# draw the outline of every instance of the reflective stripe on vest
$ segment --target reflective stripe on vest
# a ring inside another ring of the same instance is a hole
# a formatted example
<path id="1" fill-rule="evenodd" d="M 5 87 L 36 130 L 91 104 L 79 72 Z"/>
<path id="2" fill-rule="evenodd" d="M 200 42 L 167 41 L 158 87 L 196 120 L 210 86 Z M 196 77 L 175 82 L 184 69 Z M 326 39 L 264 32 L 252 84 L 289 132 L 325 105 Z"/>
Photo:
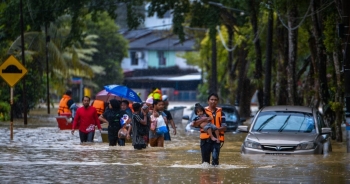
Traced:
<path id="1" fill-rule="evenodd" d="M 92 103 L 93 108 L 94 106 L 97 112 L 97 114 L 101 115 L 102 114 L 103 114 L 105 106 L 104 108 L 104 102 L 100 100 L 94 100 L 93 105 Z"/>
<path id="2" fill-rule="evenodd" d="M 64 113 L 71 113 L 71 112 L 67 104 L 67 103 L 71 98 L 71 97 L 67 95 L 63 95 L 62 99 L 61 99 L 59 104 L 58 111 L 59 114 Z"/>
<path id="3" fill-rule="evenodd" d="M 212 118 L 211 123 L 215 125 L 216 127 L 220 128 L 221 126 L 222 109 L 221 108 L 217 108 L 216 113 L 215 119 L 214 120 L 213 115 L 211 111 L 208 107 L 205 107 L 205 110 L 206 114 L 207 114 Z M 206 132 L 201 128 L 200 131 L 200 139 L 208 139 L 210 137 L 208 133 Z M 222 142 L 224 142 L 224 132 L 219 131 L 219 140 Z"/>

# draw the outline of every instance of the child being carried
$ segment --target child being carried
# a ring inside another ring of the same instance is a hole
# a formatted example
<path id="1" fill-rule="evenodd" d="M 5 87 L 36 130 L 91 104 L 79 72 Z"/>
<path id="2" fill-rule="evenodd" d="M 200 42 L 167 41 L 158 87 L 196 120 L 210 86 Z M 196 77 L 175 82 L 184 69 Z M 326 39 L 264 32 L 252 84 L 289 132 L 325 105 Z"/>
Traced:
<path id="1" fill-rule="evenodd" d="M 197 116 L 197 117 L 194 118 L 192 124 L 191 122 L 191 126 L 194 126 L 194 122 L 201 119 L 208 119 L 210 121 L 203 121 L 205 122 L 200 123 L 198 126 L 204 130 L 205 133 L 206 131 L 209 135 L 212 141 L 217 141 L 215 142 L 220 143 L 219 136 L 219 131 L 215 125 L 210 122 L 208 122 L 211 121 L 207 118 L 210 116 L 206 114 L 205 111 L 204 107 L 202 106 L 198 103 L 197 104 L 196 102 L 194 111 Z M 216 137 L 212 133 L 214 130 Z"/>

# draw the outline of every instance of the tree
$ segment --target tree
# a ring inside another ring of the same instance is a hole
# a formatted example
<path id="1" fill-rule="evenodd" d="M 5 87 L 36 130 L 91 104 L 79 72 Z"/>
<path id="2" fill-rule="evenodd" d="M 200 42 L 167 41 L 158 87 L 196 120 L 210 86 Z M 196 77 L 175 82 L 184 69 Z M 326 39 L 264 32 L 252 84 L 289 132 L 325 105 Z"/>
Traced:
<path id="1" fill-rule="evenodd" d="M 90 78 L 93 76 L 93 69 L 85 62 L 91 60 L 92 54 L 98 51 L 93 47 L 95 43 L 93 40 L 97 37 L 93 35 L 87 35 L 80 41 L 72 42 L 72 45 L 68 47 L 64 45 L 65 42 L 69 34 L 71 26 L 69 25 L 71 17 L 68 15 L 57 18 L 57 21 L 51 24 L 48 33 L 51 37 L 49 44 L 49 71 L 52 84 L 54 90 L 62 93 L 67 89 L 61 86 L 67 86 L 67 81 L 71 79 L 72 76 L 76 76 Z M 40 66 L 46 66 L 45 61 L 45 55 L 46 35 L 44 29 L 40 32 L 27 32 L 24 34 L 26 55 L 31 56 L 35 62 L 37 62 Z M 21 39 L 19 36 L 9 48 L 8 54 L 20 56 Z M 40 75 L 44 76 L 44 68 L 40 67 Z"/>
<path id="2" fill-rule="evenodd" d="M 271 91 L 271 74 L 272 62 L 272 58 L 273 38 L 273 21 L 274 23 L 273 15 L 273 11 L 271 7 L 268 7 L 268 29 L 267 34 L 266 49 L 266 53 L 265 70 L 265 74 L 264 93 L 264 106 L 270 106 L 271 102 L 270 103 L 271 97 L 270 99 Z"/>
<path id="3" fill-rule="evenodd" d="M 82 17 L 91 12 L 93 17 L 97 12 L 105 10 L 114 19 L 117 15 L 115 9 L 121 4 L 126 4 L 127 16 L 127 22 L 130 29 L 136 27 L 143 22 L 143 16 L 138 13 L 133 13 L 134 8 L 143 4 L 143 0 L 136 0 L 132 1 L 122 0 L 117 1 L 111 0 L 100 1 L 94 0 L 71 1 L 65 0 L 57 0 L 49 1 L 40 0 L 36 1 L 24 1 L 23 6 L 24 22 L 25 32 L 41 32 L 43 26 L 44 27 L 48 28 L 52 22 L 56 21 L 58 17 L 68 14 L 71 15 L 71 26 L 64 43 L 63 42 L 63 47 L 72 46 L 73 43 L 80 47 L 79 42 L 83 42 L 84 39 L 89 38 L 84 36 L 84 23 Z M 19 16 L 18 16 L 20 0 L 7 0 L 0 3 L 0 37 L 1 47 L 0 51 L 2 51 L 0 58 L 6 58 L 8 54 L 3 52 L 10 43 L 17 38 L 20 33 Z M 81 73 L 77 74 L 75 70 L 61 71 L 54 70 L 56 75 L 64 76 L 67 74 L 76 74 L 81 75 Z M 30 70 L 24 78 L 36 78 L 35 76 Z M 78 53 L 71 55 L 74 61 L 78 58 Z M 62 80 L 57 80 L 54 78 L 48 80 L 55 82 L 62 82 Z M 74 47 L 72 51 L 78 51 L 85 48 L 78 48 Z M 21 99 L 26 99 L 25 95 L 30 95 L 22 93 Z M 83 75 L 89 75 L 92 73 L 83 73 Z M 32 95 L 39 95 L 39 93 L 35 93 Z M 62 92 L 65 89 L 61 88 Z M 36 102 L 28 102 L 31 103 L 38 103 Z"/>
<path id="4" fill-rule="evenodd" d="M 96 14 L 94 22 L 89 14 L 87 17 L 87 33 L 93 34 L 100 35 L 97 41 L 96 49 L 100 52 L 93 54 L 93 64 L 98 65 L 102 67 L 100 71 L 96 74 L 93 80 L 100 87 L 98 88 L 102 90 L 104 85 L 113 84 L 122 84 L 123 80 L 123 72 L 121 68 L 121 62 L 124 57 L 127 56 L 127 50 L 128 44 L 126 39 L 118 32 L 119 30 L 118 26 L 114 22 L 114 20 L 110 18 L 106 12 L 103 12 Z"/>

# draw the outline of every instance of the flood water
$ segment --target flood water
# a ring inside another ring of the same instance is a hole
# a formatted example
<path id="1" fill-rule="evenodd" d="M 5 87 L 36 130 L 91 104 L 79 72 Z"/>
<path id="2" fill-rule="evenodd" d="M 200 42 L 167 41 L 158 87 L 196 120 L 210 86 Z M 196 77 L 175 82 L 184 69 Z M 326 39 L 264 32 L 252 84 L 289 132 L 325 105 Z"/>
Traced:
<path id="1" fill-rule="evenodd" d="M 23 120 L 14 123 L 14 139 L 10 141 L 9 123 L 0 123 L 0 183 L 129 183 L 146 183 L 150 184 L 159 183 L 211 183 L 336 183 L 350 183 L 350 154 L 346 153 L 346 144 L 333 142 L 333 152 L 327 155 L 289 156 L 271 155 L 240 155 L 240 147 L 245 136 L 245 133 L 235 133 L 229 132 L 225 134 L 225 142 L 220 154 L 220 164 L 217 168 L 206 164 L 201 164 L 198 133 L 185 133 L 185 122 L 177 123 L 178 135 L 172 137 L 172 141 L 165 141 L 165 148 L 153 148 L 149 147 L 144 150 L 134 150 L 130 142 L 124 147 L 109 147 L 107 143 L 100 142 L 97 135 L 94 143 L 81 145 L 77 132 L 73 136 L 68 129 L 63 131 L 58 129 L 54 118 L 49 116 L 38 119 L 30 118 L 27 126 L 23 126 Z"/>

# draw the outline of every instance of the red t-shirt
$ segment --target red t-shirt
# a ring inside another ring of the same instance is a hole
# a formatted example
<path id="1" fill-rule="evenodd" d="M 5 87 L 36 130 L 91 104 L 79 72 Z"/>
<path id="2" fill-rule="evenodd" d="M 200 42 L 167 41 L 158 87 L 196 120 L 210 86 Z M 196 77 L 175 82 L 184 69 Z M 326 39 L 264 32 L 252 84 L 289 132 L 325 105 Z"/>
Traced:
<path id="1" fill-rule="evenodd" d="M 88 133 L 95 130 L 95 125 L 97 125 L 99 130 L 101 127 L 100 122 L 98 118 L 96 109 L 94 107 L 90 106 L 88 108 L 82 107 L 81 107 L 77 109 L 72 128 L 74 130 L 78 123 L 79 123 L 79 130 L 82 132 Z"/>

